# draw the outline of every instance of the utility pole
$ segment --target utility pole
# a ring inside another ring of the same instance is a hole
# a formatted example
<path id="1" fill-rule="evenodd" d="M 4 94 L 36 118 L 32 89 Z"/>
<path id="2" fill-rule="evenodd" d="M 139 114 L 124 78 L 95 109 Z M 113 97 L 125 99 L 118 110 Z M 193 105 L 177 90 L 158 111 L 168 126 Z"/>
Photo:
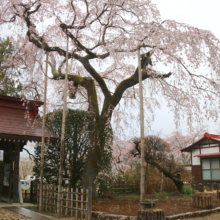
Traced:
<path id="1" fill-rule="evenodd" d="M 44 96 L 44 109 L 43 116 L 42 133 L 42 139 L 41 154 L 41 158 L 40 175 L 40 200 L 39 209 L 42 214 L 43 208 L 43 181 L 44 169 L 43 171 L 44 163 L 44 155 L 45 137 L 45 133 L 46 115 L 46 108 L 47 90 L 47 81 L 48 63 L 48 52 L 46 52 L 46 68 L 45 79 Z"/>
<path id="2" fill-rule="evenodd" d="M 144 122 L 143 105 L 143 98 L 142 81 L 141 64 L 140 49 L 139 47 L 138 52 L 138 69 L 139 81 L 139 85 L 140 103 L 140 123 L 141 141 L 141 175 L 140 192 L 140 202 L 144 202 L 145 192 L 145 167 L 144 142 Z"/>
<path id="3" fill-rule="evenodd" d="M 57 218 L 60 218 L 61 214 L 61 212 L 60 214 L 61 208 L 62 184 L 62 180 L 63 164 L 64 146 L 65 128 L 66 115 L 67 99 L 67 91 L 68 79 L 67 81 L 68 75 L 68 51 L 69 41 L 69 37 L 67 36 L 66 54 L 66 67 L 65 80 L 64 97 L 63 109 L 62 126 L 61 142 L 60 153 L 60 159 L 59 176 L 58 194 L 57 205 Z"/>

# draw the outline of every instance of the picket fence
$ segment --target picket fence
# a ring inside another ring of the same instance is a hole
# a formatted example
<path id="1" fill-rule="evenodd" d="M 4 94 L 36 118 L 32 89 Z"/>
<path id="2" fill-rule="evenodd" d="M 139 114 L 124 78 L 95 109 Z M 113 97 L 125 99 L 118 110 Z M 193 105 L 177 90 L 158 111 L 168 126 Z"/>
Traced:
<path id="1" fill-rule="evenodd" d="M 84 189 L 79 190 L 77 187 L 76 191 L 73 191 L 73 188 L 66 187 L 62 187 L 61 194 L 61 212 L 60 210 L 61 215 L 71 215 L 71 216 L 76 218 L 77 219 L 82 219 L 91 220 L 92 206 L 92 187 L 89 187 L 84 193 Z M 48 184 L 43 186 L 43 210 L 47 212 L 49 212 L 48 211 L 52 213 L 57 214 L 57 204 L 58 190 L 58 186 Z M 40 186 L 38 183 L 37 192 L 37 206 L 39 210 L 40 192 Z"/>

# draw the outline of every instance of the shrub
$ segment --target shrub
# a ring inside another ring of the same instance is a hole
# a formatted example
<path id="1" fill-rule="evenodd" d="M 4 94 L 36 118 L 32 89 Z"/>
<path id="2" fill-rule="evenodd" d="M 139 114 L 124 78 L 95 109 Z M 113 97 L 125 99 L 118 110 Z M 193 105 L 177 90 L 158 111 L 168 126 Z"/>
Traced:
<path id="1" fill-rule="evenodd" d="M 107 175 L 101 174 L 100 174 L 97 179 L 97 181 L 99 184 L 98 194 L 101 195 L 106 195 L 110 193 L 110 191 L 112 184 L 112 177 Z"/>
<path id="2" fill-rule="evenodd" d="M 192 193 L 192 187 L 189 185 L 184 185 L 181 190 L 181 194 L 187 195 L 191 195 Z"/>

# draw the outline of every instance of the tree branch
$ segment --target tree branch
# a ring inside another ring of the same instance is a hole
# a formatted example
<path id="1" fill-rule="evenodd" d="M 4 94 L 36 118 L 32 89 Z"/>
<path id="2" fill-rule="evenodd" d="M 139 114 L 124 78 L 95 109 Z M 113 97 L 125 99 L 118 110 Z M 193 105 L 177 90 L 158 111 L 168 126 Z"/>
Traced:
<path id="1" fill-rule="evenodd" d="M 138 72 L 138 67 L 137 67 L 133 75 L 130 77 L 122 81 L 117 87 L 114 94 L 113 94 L 111 102 L 112 105 L 115 106 L 118 104 L 125 90 L 139 83 Z M 143 81 L 148 78 L 167 78 L 171 76 L 171 72 L 170 72 L 166 74 L 158 74 L 153 70 L 147 67 L 149 66 L 147 65 L 151 65 L 151 59 L 150 57 L 151 55 L 149 51 L 148 53 L 141 56 L 141 63 L 142 75 L 142 79 Z"/>
<path id="2" fill-rule="evenodd" d="M 29 152 L 30 151 L 25 148 L 22 149 L 24 150 L 28 153 L 30 160 L 32 160 L 31 157 L 32 156 L 34 160 L 36 159 L 34 155 L 33 154 Z"/>

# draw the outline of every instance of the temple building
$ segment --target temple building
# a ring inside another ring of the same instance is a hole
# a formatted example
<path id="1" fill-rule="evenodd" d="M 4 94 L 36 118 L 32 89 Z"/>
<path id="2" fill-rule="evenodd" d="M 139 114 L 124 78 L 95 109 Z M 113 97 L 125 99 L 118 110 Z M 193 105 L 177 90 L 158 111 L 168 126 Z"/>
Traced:
<path id="1" fill-rule="evenodd" d="M 205 187 L 201 187 L 208 190 L 219 189 L 220 187 L 220 135 L 215 135 L 207 133 L 206 132 L 202 138 L 191 145 L 181 150 L 181 152 L 189 152 L 191 155 L 192 178 L 192 182 L 195 184 L 199 184 Z"/>
<path id="2" fill-rule="evenodd" d="M 40 116 L 39 118 L 38 109 L 44 103 L 39 101 L 24 100 L 20 98 L 11 97 L 2 95 L 0 95 L 0 149 L 3 153 L 3 159 L 0 165 L 0 201 L 2 200 L 11 203 L 15 203 L 19 202 L 19 194 L 18 190 L 19 178 L 19 167 L 20 153 L 28 141 L 32 141 L 41 142 L 42 138 L 42 122 Z M 52 141 L 59 138 L 50 132 L 46 129 L 45 137 L 46 141 Z"/>

